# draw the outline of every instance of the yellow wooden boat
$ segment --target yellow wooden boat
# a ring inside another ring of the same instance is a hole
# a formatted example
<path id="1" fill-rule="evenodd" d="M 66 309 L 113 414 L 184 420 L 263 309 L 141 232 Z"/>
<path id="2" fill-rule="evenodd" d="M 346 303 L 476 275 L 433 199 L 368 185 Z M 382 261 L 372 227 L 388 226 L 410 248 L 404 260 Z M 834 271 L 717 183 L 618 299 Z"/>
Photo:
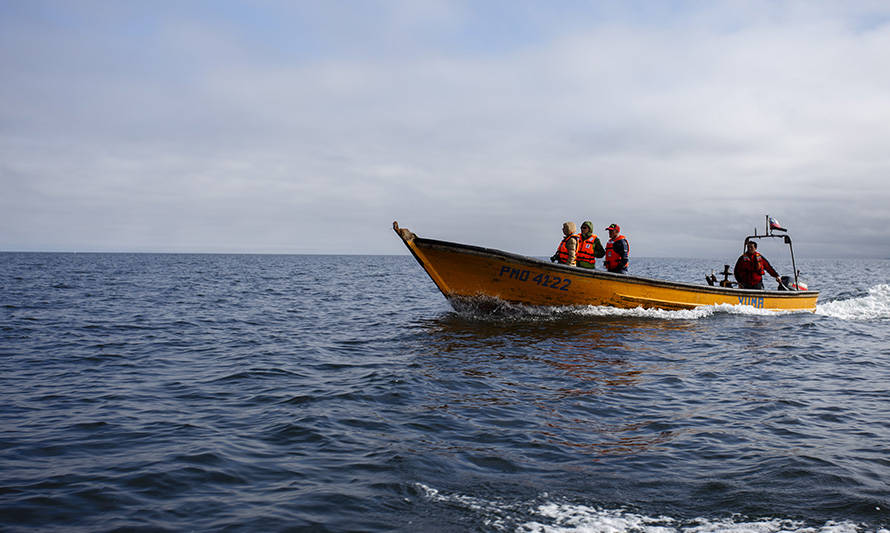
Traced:
<path id="1" fill-rule="evenodd" d="M 542 260 L 487 248 L 419 237 L 394 221 L 393 228 L 445 297 L 454 303 L 468 299 L 491 299 L 536 306 L 609 306 L 621 308 L 652 308 L 675 310 L 723 304 L 752 306 L 758 309 L 815 311 L 818 292 L 810 290 L 754 290 L 668 281 L 551 263 Z M 748 238 L 765 237 L 755 235 Z"/>

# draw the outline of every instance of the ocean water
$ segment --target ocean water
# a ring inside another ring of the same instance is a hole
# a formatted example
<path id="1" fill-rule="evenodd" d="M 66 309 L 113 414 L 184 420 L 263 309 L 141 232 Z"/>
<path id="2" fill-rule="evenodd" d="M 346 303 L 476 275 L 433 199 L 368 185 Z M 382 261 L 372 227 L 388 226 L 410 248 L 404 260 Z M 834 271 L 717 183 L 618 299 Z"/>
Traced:
<path id="1" fill-rule="evenodd" d="M 890 521 L 890 260 L 798 260 L 805 282 L 821 293 L 817 313 L 777 313 L 745 307 L 722 307 L 673 312 L 598 308 L 538 309 L 506 305 L 493 314 L 453 310 L 410 256 L 327 256 L 2 253 L 0 263 L 0 531 L 378 531 L 843 532 L 888 531 Z M 633 274 L 698 282 L 725 260 L 634 259 Z"/>

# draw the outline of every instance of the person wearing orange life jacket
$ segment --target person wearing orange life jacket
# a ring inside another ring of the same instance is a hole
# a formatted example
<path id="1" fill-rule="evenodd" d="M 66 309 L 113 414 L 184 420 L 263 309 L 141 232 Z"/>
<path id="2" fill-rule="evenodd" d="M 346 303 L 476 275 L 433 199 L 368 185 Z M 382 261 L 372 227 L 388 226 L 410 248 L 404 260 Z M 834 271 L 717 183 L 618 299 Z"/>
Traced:
<path id="1" fill-rule="evenodd" d="M 620 226 L 614 223 L 605 229 L 609 232 L 610 238 L 606 245 L 604 262 L 606 268 L 609 272 L 620 273 L 627 273 L 629 261 L 629 244 L 625 236 L 620 234 Z"/>
<path id="2" fill-rule="evenodd" d="M 555 262 L 575 266 L 576 262 L 576 253 L 580 236 L 577 232 L 576 226 L 574 222 L 565 222 L 563 225 L 563 231 L 564 237 L 559 246 L 555 254 L 550 258 L 551 262 Z"/>
<path id="3" fill-rule="evenodd" d="M 579 246 L 576 255 L 576 265 L 579 267 L 594 269 L 596 268 L 596 259 L 601 258 L 605 256 L 605 251 L 597 235 L 593 233 L 592 229 L 593 225 L 591 221 L 582 222 Z"/>
<path id="4" fill-rule="evenodd" d="M 734 269 L 734 275 L 739 284 L 739 288 L 750 289 L 758 289 L 763 290 L 764 286 L 762 282 L 762 277 L 765 271 L 771 275 L 781 284 L 780 278 L 778 274 L 766 259 L 756 251 L 757 243 L 749 240 L 745 242 L 746 248 L 745 253 L 738 259 Z"/>

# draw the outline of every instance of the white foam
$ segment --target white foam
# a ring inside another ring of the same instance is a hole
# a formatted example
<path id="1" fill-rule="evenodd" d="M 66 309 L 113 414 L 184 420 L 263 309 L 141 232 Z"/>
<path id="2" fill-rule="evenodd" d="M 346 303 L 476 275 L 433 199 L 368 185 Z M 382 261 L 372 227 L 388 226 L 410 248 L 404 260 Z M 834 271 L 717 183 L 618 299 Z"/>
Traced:
<path id="1" fill-rule="evenodd" d="M 510 517 L 511 509 L 507 506 L 502 505 L 479 498 L 457 494 L 443 494 L 438 490 L 421 483 L 415 483 L 415 486 L 421 490 L 426 498 L 432 501 L 443 503 L 465 509 L 479 516 L 484 525 L 499 530 L 507 530 Z"/>
<path id="2" fill-rule="evenodd" d="M 578 313 L 591 316 L 620 316 L 674 320 L 695 320 L 709 317 L 719 313 L 731 314 L 768 316 L 788 313 L 788 311 L 780 311 L 765 309 L 759 309 L 749 305 L 740 305 L 720 304 L 714 305 L 702 306 L 687 310 L 645 309 L 641 307 L 625 309 L 601 306 L 589 306 L 577 309 Z"/>
<path id="3" fill-rule="evenodd" d="M 651 518 L 619 509 L 608 510 L 595 508 L 582 505 L 571 505 L 548 503 L 537 507 L 532 513 L 549 519 L 546 524 L 536 521 L 531 521 L 521 524 L 517 527 L 518 531 L 539 533 L 588 532 L 606 532 L 615 533 L 624 532 L 667 533 L 677 531 L 673 524 L 674 520 L 668 517 Z"/>
<path id="4" fill-rule="evenodd" d="M 527 306 L 489 298 L 484 300 L 459 302 L 454 308 L 461 314 L 476 318 L 485 318 L 498 317 L 507 318 L 558 319 L 565 316 L 578 315 L 592 317 L 626 317 L 668 320 L 696 320 L 710 317 L 716 314 L 727 314 L 769 316 L 803 311 L 781 311 L 765 309 L 759 309 L 749 305 L 735 305 L 725 304 L 702 306 L 686 310 L 647 309 L 640 307 L 626 309 L 607 306 Z"/>
<path id="5" fill-rule="evenodd" d="M 470 300 L 455 307 L 459 313 L 479 318 L 489 318 L 496 316 L 511 318 L 531 318 L 535 319 L 558 318 L 568 315 L 578 315 L 596 317 L 624 317 L 647 318 L 666 320 L 697 320 L 720 314 L 767 316 L 795 313 L 809 313 L 809 311 L 781 311 L 755 308 L 748 305 L 734 305 L 724 304 L 709 306 L 703 306 L 688 310 L 645 309 L 641 307 L 626 309 L 604 306 L 571 306 L 556 307 L 528 306 L 511 303 L 492 298 L 478 300 L 485 306 Z M 879 284 L 869 289 L 866 296 L 817 304 L 815 314 L 846 320 L 871 320 L 890 319 L 890 284 Z"/>
<path id="6" fill-rule="evenodd" d="M 846 320 L 861 320 L 884 319 L 890 318 L 890 284 L 880 284 L 869 289 L 867 296 L 843 300 L 832 301 L 817 305 L 816 314 Z"/>
<path id="7" fill-rule="evenodd" d="M 857 533 L 861 531 L 876 531 L 848 521 L 840 522 L 830 521 L 820 526 L 807 526 L 802 522 L 793 520 L 776 518 L 748 519 L 738 515 L 730 518 L 714 520 L 699 518 L 680 523 L 674 518 L 663 516 L 651 517 L 633 513 L 623 509 L 606 509 L 594 508 L 582 505 L 570 505 L 549 503 L 537 507 L 533 513 L 549 519 L 547 524 L 535 520 L 518 525 L 517 531 L 536 533 L 576 533 L 598 532 L 621 533 L 627 532 L 640 533 L 769 533 L 777 532 L 800 533 Z M 888 533 L 883 529 L 878 529 L 876 533 Z"/>
<path id="8" fill-rule="evenodd" d="M 697 518 L 680 520 L 667 516 L 650 517 L 621 508 L 611 509 L 576 504 L 521 502 L 503 503 L 460 494 L 447 494 L 421 483 L 416 483 L 424 497 L 431 501 L 445 504 L 478 516 L 481 523 L 494 530 L 530 533 L 772 533 L 890 533 L 887 529 L 870 527 L 848 521 L 829 521 L 822 525 L 808 526 L 800 521 L 767 517 L 754 519 L 736 515 L 722 519 Z M 542 499 L 550 498 L 547 494 L 543 494 Z"/>

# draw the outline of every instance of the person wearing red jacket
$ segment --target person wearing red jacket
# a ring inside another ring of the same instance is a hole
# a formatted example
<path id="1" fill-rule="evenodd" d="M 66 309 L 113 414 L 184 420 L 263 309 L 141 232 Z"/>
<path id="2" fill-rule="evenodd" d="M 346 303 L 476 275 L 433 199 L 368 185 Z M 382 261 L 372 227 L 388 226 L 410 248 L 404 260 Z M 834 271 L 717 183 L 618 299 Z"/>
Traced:
<path id="1" fill-rule="evenodd" d="M 765 258 L 756 251 L 757 243 L 750 240 L 746 242 L 746 252 L 738 259 L 734 269 L 734 275 L 739 284 L 739 288 L 750 289 L 756 289 L 763 290 L 764 286 L 762 281 L 762 277 L 765 271 L 781 283 L 779 275 Z"/>

